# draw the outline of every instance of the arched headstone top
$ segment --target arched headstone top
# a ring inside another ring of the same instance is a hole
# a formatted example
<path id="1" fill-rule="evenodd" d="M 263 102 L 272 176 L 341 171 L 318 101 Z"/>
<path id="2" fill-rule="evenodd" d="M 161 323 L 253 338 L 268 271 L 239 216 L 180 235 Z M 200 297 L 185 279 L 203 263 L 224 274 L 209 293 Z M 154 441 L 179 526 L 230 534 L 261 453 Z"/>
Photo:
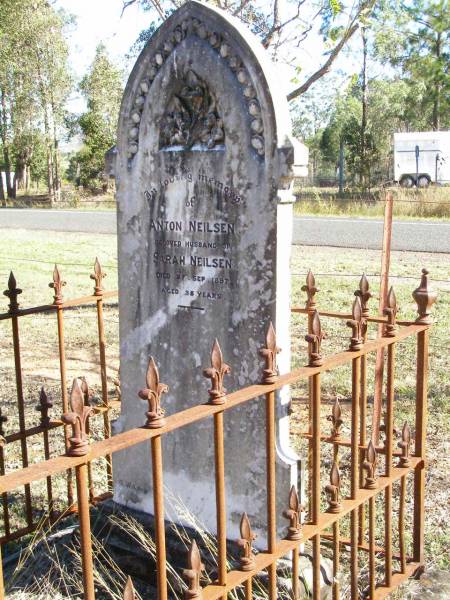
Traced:
<path id="1" fill-rule="evenodd" d="M 232 114 L 221 114 L 221 94 L 214 84 L 214 78 L 228 71 L 238 86 L 242 101 L 237 110 L 244 108 L 249 150 L 262 160 L 274 160 L 277 149 L 283 148 L 283 161 L 292 164 L 293 158 L 286 155 L 293 154 L 290 140 L 291 128 L 287 102 L 272 64 L 258 39 L 242 26 L 238 19 L 205 4 L 193 0 L 186 3 L 166 20 L 145 46 L 131 74 L 124 94 L 119 125 L 119 155 L 126 157 L 128 169 L 132 169 L 136 157 L 142 149 L 141 139 L 146 117 L 146 104 L 151 101 L 151 92 L 155 84 L 166 92 L 163 113 L 158 116 L 159 150 L 221 150 L 233 137 Z M 217 72 L 209 73 L 210 77 L 200 74 L 198 67 L 189 57 L 191 51 L 198 56 L 212 56 Z"/>

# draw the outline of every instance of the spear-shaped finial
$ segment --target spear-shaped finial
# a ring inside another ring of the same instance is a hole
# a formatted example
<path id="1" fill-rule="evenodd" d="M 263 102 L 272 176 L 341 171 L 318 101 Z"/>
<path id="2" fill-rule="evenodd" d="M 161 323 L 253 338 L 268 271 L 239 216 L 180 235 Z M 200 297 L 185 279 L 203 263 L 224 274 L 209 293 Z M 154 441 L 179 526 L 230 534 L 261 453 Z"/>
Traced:
<path id="1" fill-rule="evenodd" d="M 289 520 L 289 525 L 288 530 L 287 539 L 292 540 L 299 540 L 301 537 L 301 513 L 303 510 L 303 506 L 300 504 L 297 491 L 294 485 L 290 488 L 289 499 L 289 508 L 282 513 L 284 517 Z"/>
<path id="2" fill-rule="evenodd" d="M 316 304 L 315 300 L 315 296 L 320 290 L 316 287 L 315 278 L 310 268 L 306 277 L 306 284 L 301 287 L 302 291 L 306 292 L 307 298 L 305 306 L 308 312 L 312 314 L 315 310 Z"/>
<path id="3" fill-rule="evenodd" d="M 369 312 L 368 303 L 373 296 L 369 289 L 369 282 L 364 272 L 359 283 L 359 289 L 354 292 L 355 296 L 359 297 L 360 301 L 361 301 L 362 313 L 363 318 L 365 319 L 369 316 Z"/>
<path id="4" fill-rule="evenodd" d="M 431 314 L 431 309 L 437 298 L 437 293 L 430 288 L 428 280 L 429 271 L 426 269 L 422 269 L 421 281 L 419 287 L 415 289 L 412 295 L 418 307 L 418 317 L 415 323 L 428 325 L 432 323 Z"/>
<path id="5" fill-rule="evenodd" d="M 375 489 L 377 485 L 377 481 L 376 470 L 378 460 L 377 459 L 377 453 L 375 447 L 370 439 L 366 452 L 366 458 L 362 465 L 362 467 L 367 473 L 365 481 L 365 489 Z"/>
<path id="6" fill-rule="evenodd" d="M 332 411 L 331 415 L 327 415 L 327 420 L 331 421 L 332 425 L 331 437 L 335 440 L 339 440 L 341 432 L 341 427 L 343 423 L 341 407 L 338 399 L 337 395 L 333 404 Z"/>
<path id="7" fill-rule="evenodd" d="M 165 424 L 164 416 L 165 412 L 161 405 L 161 395 L 168 392 L 169 389 L 167 385 L 160 382 L 158 369 L 153 357 L 150 357 L 146 375 L 146 382 L 147 388 L 140 390 L 138 394 L 141 399 L 147 400 L 149 409 L 146 413 L 147 420 L 145 425 L 146 427 L 155 429 L 163 427 Z"/>
<path id="8" fill-rule="evenodd" d="M 9 276 L 8 283 L 8 288 L 2 293 L 9 298 L 9 312 L 13 313 L 17 311 L 19 307 L 19 304 L 17 300 L 18 297 L 23 291 L 19 288 L 17 286 L 16 280 L 12 271 L 11 271 Z"/>
<path id="9" fill-rule="evenodd" d="M 385 330 L 385 337 L 395 337 L 397 333 L 398 329 L 396 324 L 397 308 L 397 302 L 395 293 L 393 288 L 391 285 L 387 298 L 386 306 L 383 311 L 387 318 L 387 322 Z"/>
<path id="10" fill-rule="evenodd" d="M 363 329 L 365 321 L 363 318 L 361 301 L 359 297 L 357 296 L 354 301 L 352 307 L 352 319 L 347 321 L 347 326 L 352 329 L 352 335 L 349 347 L 350 350 L 355 351 L 361 350 L 363 346 L 364 341 L 363 336 Z"/>
<path id="11" fill-rule="evenodd" d="M 410 458 L 411 438 L 411 432 L 409 426 L 407 422 L 405 422 L 402 429 L 401 436 L 401 440 L 398 444 L 398 446 L 402 451 L 399 462 L 399 466 L 405 468 L 409 468 L 411 464 Z"/>
<path id="12" fill-rule="evenodd" d="M 237 540 L 237 546 L 241 549 L 240 564 L 240 570 L 245 571 L 250 571 L 254 569 L 256 565 L 252 545 L 256 537 L 251 528 L 247 514 L 244 512 L 241 518 L 240 525 L 240 530 L 241 538 Z"/>
<path id="13" fill-rule="evenodd" d="M 340 512 L 341 508 L 340 499 L 340 475 L 338 467 L 336 462 L 333 463 L 330 475 L 330 482 L 325 488 L 326 493 L 330 497 L 328 501 L 329 505 L 327 512 L 335 514 Z"/>
<path id="14" fill-rule="evenodd" d="M 323 358 L 321 352 L 321 345 L 322 341 L 325 337 L 325 334 L 322 332 L 319 314 L 317 310 L 315 310 L 312 318 L 311 329 L 311 333 L 305 336 L 305 340 L 310 343 L 309 366 L 321 366 L 323 363 Z"/>
<path id="15" fill-rule="evenodd" d="M 92 415 L 93 411 L 91 407 L 85 405 L 85 400 L 83 391 L 79 379 L 74 378 L 70 398 L 70 404 L 72 411 L 62 415 L 62 421 L 66 424 L 72 426 L 73 432 L 72 436 L 69 440 L 70 445 L 67 451 L 67 455 L 72 456 L 85 456 L 89 451 L 89 441 L 87 432 L 88 424 L 88 418 Z"/>
<path id="16" fill-rule="evenodd" d="M 62 288 L 66 285 L 66 282 L 62 280 L 60 272 L 56 264 L 55 264 L 53 272 L 53 281 L 48 286 L 54 290 L 54 300 L 53 305 L 61 305 L 63 302 L 62 292 Z"/>
<path id="17" fill-rule="evenodd" d="M 219 405 L 224 404 L 226 400 L 226 390 L 223 385 L 225 375 L 231 373 L 231 368 L 224 362 L 222 353 L 217 338 L 213 344 L 211 354 L 211 367 L 207 368 L 203 370 L 203 375 L 207 378 L 211 380 L 211 389 L 208 391 L 210 399 L 210 404 Z"/>
<path id="18" fill-rule="evenodd" d="M 136 595 L 134 587 L 130 576 L 128 576 L 123 592 L 123 600 L 136 600 Z"/>
<path id="19" fill-rule="evenodd" d="M 276 334 L 272 322 L 270 322 L 266 336 L 266 347 L 261 349 L 260 353 L 265 359 L 266 363 L 266 367 L 263 372 L 263 376 L 262 383 L 267 384 L 272 384 L 278 379 L 278 373 L 276 361 L 276 355 L 282 350 L 277 346 L 276 339 Z"/>
<path id="20" fill-rule="evenodd" d="M 184 593 L 184 600 L 199 599 L 203 598 L 202 590 L 200 583 L 201 572 L 205 569 L 202 563 L 199 550 L 195 540 L 192 540 L 188 553 L 187 562 L 189 567 L 183 571 L 183 576 L 187 583 L 188 587 Z"/>
<path id="21" fill-rule="evenodd" d="M 39 399 L 39 404 L 36 408 L 37 411 L 41 413 L 41 426 L 48 427 L 50 423 L 49 411 L 52 407 L 53 403 L 50 398 L 45 391 L 44 387 L 42 387 L 40 392 Z"/>
<path id="22" fill-rule="evenodd" d="M 102 281 L 106 276 L 107 274 L 103 272 L 99 261 L 97 257 L 96 257 L 94 265 L 94 273 L 90 275 L 90 278 L 95 281 L 94 294 L 96 296 L 100 296 L 103 294 Z"/>

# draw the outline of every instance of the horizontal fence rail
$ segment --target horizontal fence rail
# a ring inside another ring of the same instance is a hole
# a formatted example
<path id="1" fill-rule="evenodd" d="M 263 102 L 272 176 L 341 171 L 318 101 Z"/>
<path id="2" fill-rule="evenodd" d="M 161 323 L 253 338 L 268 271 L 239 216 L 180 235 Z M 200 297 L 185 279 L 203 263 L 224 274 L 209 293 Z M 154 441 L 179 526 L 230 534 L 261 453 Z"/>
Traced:
<path id="1" fill-rule="evenodd" d="M 90 495 L 89 466 L 96 459 L 106 458 L 109 466 L 112 454 L 150 441 L 156 542 L 157 600 L 168 600 L 162 436 L 201 420 L 212 419 L 214 424 L 215 481 L 217 526 L 217 572 L 212 583 L 204 583 L 202 560 L 196 542 L 192 540 L 183 574 L 185 579 L 184 598 L 225 599 L 228 592 L 241 588 L 246 600 L 254 596 L 253 584 L 263 570 L 267 571 L 267 598 L 277 599 L 277 561 L 286 555 L 292 558 L 292 594 L 298 596 L 299 553 L 302 543 L 311 542 L 313 575 L 312 599 L 319 600 L 321 593 L 321 551 L 324 543 L 331 544 L 333 559 L 332 600 L 344 599 L 341 588 L 342 552 L 349 547 L 349 586 L 351 600 L 361 598 L 380 599 L 386 597 L 403 581 L 424 568 L 424 511 L 428 360 L 428 341 L 431 307 L 437 297 L 428 287 L 428 273 L 424 269 L 420 286 L 413 293 L 419 315 L 415 322 L 397 320 L 397 304 L 394 291 L 390 291 L 384 317 L 370 316 L 368 284 L 363 276 L 350 314 L 317 311 L 315 297 L 317 290 L 312 272 L 308 274 L 304 290 L 307 295 L 306 307 L 292 309 L 308 317 L 308 364 L 285 374 L 278 375 L 276 360 L 278 351 L 274 327 L 269 323 L 265 344 L 260 353 L 264 362 L 261 381 L 230 393 L 224 392 L 223 381 L 229 370 L 216 339 L 211 352 L 211 366 L 203 371 L 211 381 L 208 401 L 175 414 L 165 416 L 160 397 L 167 387 L 160 380 L 156 361 L 150 357 L 145 386 L 138 395 L 149 402 L 144 426 L 110 436 L 108 413 L 111 402 L 103 392 L 104 403 L 100 411 L 105 417 L 105 439 L 89 444 L 89 420 L 95 410 L 86 401 L 86 390 L 83 380 L 75 379 L 69 396 L 64 384 L 62 423 L 66 429 L 66 454 L 33 464 L 23 464 L 23 469 L 0 475 L 0 495 L 4 498 L 19 487 L 29 490 L 32 483 L 63 473 L 75 473 L 85 600 L 95 600 L 95 588 L 89 507 Z M 256 554 L 253 548 L 254 534 L 243 505 L 238 543 L 239 557 L 230 570 L 227 565 L 227 514 L 225 476 L 224 413 L 255 399 L 265 403 L 266 441 L 267 549 Z M 276 391 L 302 381 L 309 382 L 308 429 L 301 434 L 308 442 L 307 470 L 308 474 L 307 506 L 301 506 L 297 489 L 276 490 L 275 415 Z M 395 365 L 397 345 L 412 337 L 417 338 L 416 394 L 414 439 L 408 422 L 403 425 L 400 443 L 394 448 Z M 387 381 L 383 445 L 373 443 L 367 427 L 367 357 L 382 348 L 387 350 Z M 350 437 L 344 437 L 341 431 L 344 419 L 339 401 L 334 402 L 330 413 L 331 433 L 324 432 L 321 425 L 322 373 L 350 365 L 352 394 Z M 325 358 L 321 347 L 324 337 L 319 316 L 344 319 L 351 332 L 348 349 Z M 407 498 L 407 481 L 409 474 L 413 479 L 412 553 L 407 551 L 405 514 Z M 321 471 L 323 467 L 322 446 L 332 445 L 333 457 L 328 481 L 324 483 Z M 361 590 L 360 573 L 360 552 L 368 556 L 369 566 L 367 585 Z M 55 268 L 54 279 L 56 314 L 62 313 L 61 280 Z M 366 332 L 370 322 L 383 324 L 383 336 L 369 341 Z M 96 261 L 94 276 L 96 286 L 93 298 L 105 297 L 101 289 L 102 271 Z M 286 511 L 277 516 L 275 499 L 281 492 L 286 494 Z M 287 535 L 283 540 L 277 538 L 277 522 L 282 516 L 287 522 Z M 381 517 L 384 524 L 384 543 L 381 547 L 376 538 L 376 523 Z M 103 339 L 101 346 L 102 392 L 106 389 L 106 368 Z M 342 468 L 340 450 L 351 448 L 349 469 Z M 393 487 L 400 486 L 397 516 L 393 510 Z M 123 598 L 134 599 L 133 583 L 128 579 Z M 345 519 L 349 520 L 349 536 L 342 535 L 341 526 Z M 376 567 L 376 559 L 381 555 L 384 565 L 382 574 Z M 102 315 L 99 311 L 99 336 L 102 340 Z M 350 492 L 345 497 L 342 491 L 344 480 Z M 11 300 L 11 314 L 20 310 Z M 45 401 L 43 397 L 41 413 L 45 416 Z M 8 290 L 15 293 L 14 282 Z M 376 498 L 383 503 L 382 512 Z M 0 599 L 5 596 L 0 586 Z"/>

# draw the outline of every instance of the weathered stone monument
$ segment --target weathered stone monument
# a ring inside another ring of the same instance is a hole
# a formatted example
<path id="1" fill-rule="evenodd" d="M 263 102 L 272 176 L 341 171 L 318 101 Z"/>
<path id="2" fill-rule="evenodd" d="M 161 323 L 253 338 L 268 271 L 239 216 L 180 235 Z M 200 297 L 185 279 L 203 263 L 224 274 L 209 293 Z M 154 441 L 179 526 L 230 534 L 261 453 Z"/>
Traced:
<path id="1" fill-rule="evenodd" d="M 210 365 L 211 345 L 216 337 L 232 373 L 224 381 L 229 392 L 261 380 L 263 362 L 258 351 L 263 346 L 268 323 L 273 320 L 282 352 L 279 359 L 280 372 L 290 370 L 289 338 L 290 294 L 289 262 L 292 224 L 291 188 L 295 163 L 295 143 L 291 138 L 289 114 L 283 90 L 259 41 L 234 18 L 198 2 L 188 2 L 173 14 L 151 38 L 136 63 L 125 90 L 120 116 L 116 167 L 118 215 L 122 413 L 115 430 L 120 431 L 144 424 L 147 404 L 137 396 L 144 383 L 149 355 L 155 357 L 162 381 L 170 386 L 163 398 L 166 415 L 208 401 L 208 382 L 202 370 Z M 255 530 L 266 528 L 265 423 L 264 401 L 255 401 L 225 414 L 225 450 L 228 535 L 236 538 L 241 513 L 246 510 Z M 163 438 L 164 483 L 209 530 L 215 531 L 213 420 L 190 426 Z M 143 445 L 114 456 L 115 500 L 120 504 L 152 513 L 150 448 Z M 285 507 L 291 483 L 297 483 L 296 458 L 289 449 L 287 406 L 290 397 L 282 393 L 278 400 L 277 431 L 278 453 L 277 480 L 281 506 Z"/>

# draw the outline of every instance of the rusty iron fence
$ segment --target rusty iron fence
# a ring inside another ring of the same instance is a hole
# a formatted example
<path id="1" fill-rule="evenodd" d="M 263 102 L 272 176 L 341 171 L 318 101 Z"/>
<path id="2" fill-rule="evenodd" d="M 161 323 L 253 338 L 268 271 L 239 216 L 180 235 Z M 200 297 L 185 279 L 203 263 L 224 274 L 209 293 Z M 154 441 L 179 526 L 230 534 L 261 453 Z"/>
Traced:
<path id="1" fill-rule="evenodd" d="M 49 435 L 52 430 L 61 430 L 66 449 L 70 448 L 70 427 L 64 424 L 63 420 L 50 418 L 49 413 L 54 403 L 42 386 L 39 396 L 39 402 L 36 408 L 40 413 L 40 423 L 36 426 L 28 427 L 24 394 L 20 330 L 19 323 L 23 317 L 44 314 L 55 313 L 57 331 L 61 397 L 59 407 L 60 414 L 69 412 L 69 397 L 67 383 L 67 365 L 64 320 L 66 311 L 76 307 L 95 305 L 97 317 L 98 345 L 98 360 L 101 385 L 101 402 L 93 408 L 93 413 L 101 419 L 104 439 L 111 436 L 110 419 L 110 411 L 120 406 L 118 399 L 109 399 L 106 363 L 106 346 L 104 324 L 104 302 L 117 297 L 117 291 L 105 291 L 101 285 L 105 275 L 97 258 L 90 278 L 94 281 L 94 294 L 67 300 L 63 298 L 63 288 L 66 284 L 61 277 L 60 270 L 55 266 L 52 280 L 48 287 L 53 288 L 54 296 L 52 304 L 21 308 L 19 304 L 20 289 L 12 272 L 8 281 L 8 286 L 4 293 L 9 301 L 9 311 L 0 314 L 0 321 L 7 321 L 11 322 L 12 347 L 13 351 L 17 402 L 18 430 L 5 434 L 4 425 L 9 419 L 0 406 L 0 476 L 4 476 L 8 469 L 8 446 L 16 442 L 20 442 L 20 461 L 23 468 L 27 468 L 29 463 L 28 443 L 40 436 L 41 444 L 46 461 L 56 452 L 53 446 L 57 446 Z M 1 501 L 3 521 L 3 530 L 0 536 L 0 545 L 15 540 L 42 527 L 43 523 L 39 511 L 35 511 L 30 485 L 28 482 L 24 486 L 24 510 L 26 527 L 15 527 L 10 518 L 10 501 L 7 491 L 2 492 Z M 64 516 L 77 511 L 72 469 L 66 471 L 67 489 L 65 507 L 61 510 L 55 510 L 55 496 L 51 477 L 47 478 L 46 485 L 47 521 L 52 523 Z M 107 482 L 106 489 L 99 490 L 91 465 L 88 465 L 89 485 L 89 500 L 93 504 L 112 496 L 112 465 L 111 456 L 105 457 Z M 83 377 L 83 391 L 85 404 L 90 404 L 90 389 Z M 58 505 L 63 498 L 58 497 Z"/>
<path id="2" fill-rule="evenodd" d="M 173 431 L 204 419 L 212 419 L 214 423 L 215 482 L 217 525 L 217 579 L 204 586 L 202 559 L 196 543 L 192 541 L 183 575 L 186 582 L 183 598 L 226 599 L 229 592 L 242 588 L 246 600 L 253 597 L 253 580 L 264 569 L 268 573 L 267 596 L 271 600 L 277 599 L 277 561 L 286 555 L 292 558 L 292 592 L 295 599 L 299 593 L 299 550 L 305 542 L 311 542 L 313 572 L 312 599 L 320 599 L 321 571 L 321 551 L 324 543 L 331 544 L 333 560 L 332 596 L 334 600 L 345 600 L 341 593 L 342 554 L 349 548 L 350 599 L 386 597 L 404 581 L 424 568 L 424 512 L 429 328 L 431 324 L 430 312 L 437 295 L 429 289 L 427 271 L 423 270 L 420 286 L 412 293 L 418 308 L 418 317 L 414 322 L 397 320 L 397 304 L 394 291 L 390 290 L 384 316 L 370 316 L 368 305 L 371 295 L 367 279 L 363 275 L 350 313 L 318 312 L 315 298 L 317 290 L 314 277 L 310 272 L 303 289 L 307 295 L 306 308 L 292 308 L 294 313 L 306 314 L 308 323 L 308 364 L 279 376 L 276 364 L 278 349 L 274 328 L 269 323 L 265 344 L 260 353 L 264 363 L 260 382 L 227 394 L 222 385 L 229 370 L 216 339 L 211 354 L 211 366 L 203 371 L 210 380 L 209 401 L 175 414 L 165 415 L 160 398 L 167 387 L 160 380 L 156 362 L 150 358 L 145 388 L 138 393 L 149 402 L 144 426 L 109 437 L 109 421 L 105 427 L 105 439 L 91 444 L 89 438 L 89 419 L 93 411 L 86 403 L 86 391 L 81 380 L 75 378 L 70 396 L 63 401 L 65 411 L 61 421 L 67 428 L 72 427 L 72 434 L 66 431 L 66 454 L 27 466 L 23 453 L 23 468 L 0 476 L 0 493 L 3 498 L 17 488 L 29 489 L 33 482 L 67 472 L 75 471 L 85 600 L 94 600 L 95 594 L 89 499 L 89 466 L 91 462 L 139 444 L 150 442 L 155 524 L 157 598 L 167 600 L 168 592 L 162 439 Z M 225 479 L 224 416 L 226 412 L 250 401 L 265 402 L 267 474 L 267 549 L 256 554 L 253 549 L 254 534 L 243 505 L 238 547 L 241 556 L 233 569 L 227 569 L 227 512 Z M 309 382 L 309 417 L 307 430 L 301 434 L 309 444 L 307 506 L 301 506 L 297 489 L 276 490 L 275 406 L 276 391 L 300 382 Z M 416 337 L 416 390 L 414 424 L 403 424 L 400 443 L 394 448 L 395 369 L 397 345 Z M 382 348 L 387 350 L 387 380 L 383 444 L 374 443 L 369 430 L 367 360 Z M 350 437 L 343 436 L 344 417 L 337 399 L 331 409 L 331 435 L 323 430 L 321 422 L 321 376 L 346 365 L 351 367 L 351 399 Z M 344 320 L 351 330 L 349 346 L 344 350 L 325 358 L 322 348 L 323 337 L 320 316 Z M 17 370 L 20 374 L 20 351 L 17 324 L 19 314 L 26 314 L 17 307 L 17 287 L 11 280 L 8 291 Z M 99 333 L 101 329 L 101 270 L 98 266 L 95 273 L 95 295 L 82 300 L 99 302 Z M 54 276 L 55 303 L 45 309 L 62 313 L 61 280 L 56 270 Z M 322 479 L 324 445 L 332 448 L 333 458 L 328 482 Z M 369 559 L 367 585 L 362 590 L 359 567 L 362 553 Z M 276 498 L 281 492 L 286 494 L 286 510 L 281 515 L 276 515 Z M 287 535 L 282 539 L 277 538 L 277 522 L 281 516 L 287 520 Z M 369 324 L 383 325 L 382 335 L 373 340 L 368 338 Z M 340 466 L 341 450 L 350 450 L 350 467 L 348 471 Z M 384 525 L 384 545 L 377 544 L 376 526 L 381 520 Z M 413 502 L 413 522 L 408 526 L 405 513 L 408 500 Z M 129 579 L 123 593 L 127 600 L 134 598 L 133 584 Z M 393 486 L 399 484 L 398 511 L 393 505 Z M 340 527 L 347 518 L 350 522 L 350 535 L 346 537 Z M 62 319 L 59 315 L 60 352 L 64 349 Z M 375 567 L 378 556 L 384 557 L 383 573 Z M 411 545 L 406 542 L 406 526 L 411 528 Z M 0 599 L 5 596 L 3 580 L 0 576 Z M 102 374 L 105 408 L 109 402 Z M 62 358 L 62 395 L 66 393 Z M 412 499 L 408 498 L 408 479 L 412 482 Z M 344 483 L 349 483 L 349 495 L 343 494 Z M 21 439 L 28 439 L 24 428 Z M 103 355 L 102 372 L 106 369 Z"/>

